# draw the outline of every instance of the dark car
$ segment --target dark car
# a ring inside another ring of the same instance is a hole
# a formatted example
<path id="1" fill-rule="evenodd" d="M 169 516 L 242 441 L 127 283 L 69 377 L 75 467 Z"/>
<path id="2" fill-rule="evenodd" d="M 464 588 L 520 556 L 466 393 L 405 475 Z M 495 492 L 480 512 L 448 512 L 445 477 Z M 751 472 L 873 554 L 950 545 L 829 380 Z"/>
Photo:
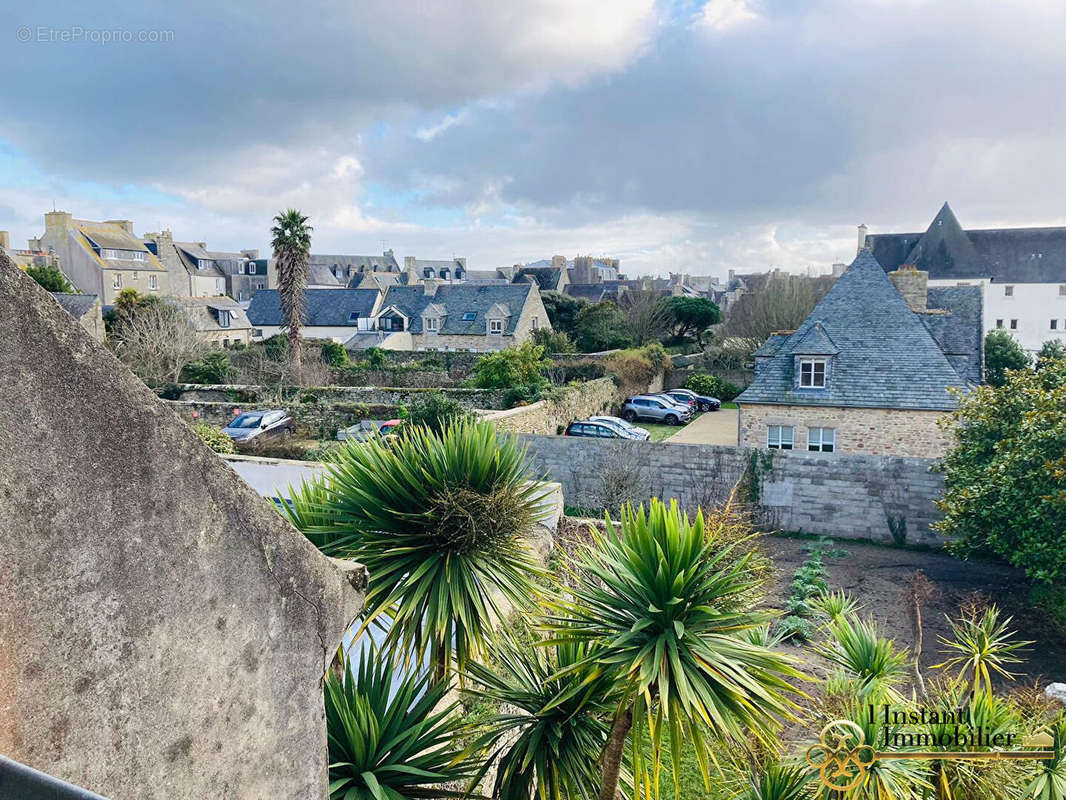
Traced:
<path id="1" fill-rule="evenodd" d="M 643 395 L 625 399 L 621 415 L 623 419 L 631 423 L 638 419 L 646 419 L 665 423 L 669 425 L 678 425 L 688 422 L 692 416 L 691 406 L 687 404 L 681 404 L 666 396 L 654 395 Z"/>
<path id="2" fill-rule="evenodd" d="M 583 421 L 574 421 L 568 427 L 563 435 L 570 436 L 617 439 L 631 439 L 623 431 L 616 426 L 601 422 Z"/>
<path id="3" fill-rule="evenodd" d="M 295 432 L 295 422 L 284 410 L 270 410 L 243 413 L 233 419 L 227 426 L 223 428 L 223 432 L 238 443 L 250 441 L 254 439 L 273 438 L 279 438 L 288 436 Z"/>
<path id="4" fill-rule="evenodd" d="M 719 399 L 713 397 L 700 395 L 687 389 L 679 389 L 668 390 L 665 394 L 675 399 L 681 399 L 686 398 L 694 404 L 699 411 L 717 411 L 721 408 L 721 403 Z"/>

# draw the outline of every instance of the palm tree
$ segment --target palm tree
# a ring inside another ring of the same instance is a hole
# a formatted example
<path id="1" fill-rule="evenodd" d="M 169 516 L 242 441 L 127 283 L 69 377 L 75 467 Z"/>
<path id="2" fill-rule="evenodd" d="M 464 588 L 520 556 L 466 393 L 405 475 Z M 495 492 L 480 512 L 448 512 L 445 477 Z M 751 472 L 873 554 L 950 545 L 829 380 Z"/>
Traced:
<path id="1" fill-rule="evenodd" d="M 278 292 L 283 326 L 288 329 L 291 353 L 294 364 L 300 365 L 301 349 L 300 331 L 302 326 L 304 309 L 304 291 L 307 279 L 312 227 L 307 224 L 308 218 L 296 209 L 289 209 L 274 216 L 274 226 L 271 230 L 273 251 L 276 264 Z"/>
<path id="2" fill-rule="evenodd" d="M 546 490 L 528 471 L 526 453 L 513 437 L 498 434 L 493 424 L 460 422 L 439 433 L 416 426 L 393 441 L 351 442 L 333 455 L 324 475 L 295 489 L 282 512 L 326 555 L 360 561 L 371 575 L 360 633 L 375 621 L 388 630 L 382 644 L 388 655 L 399 654 L 430 667 L 434 682 L 446 680 L 455 666 L 462 672 L 471 656 L 482 654 L 494 621 L 504 616 L 506 604 L 525 609 L 540 595 L 535 582 L 542 574 L 524 540 L 544 502 Z"/>
<path id="3" fill-rule="evenodd" d="M 752 609 L 751 599 L 758 579 L 752 576 L 748 556 L 737 559 L 731 547 L 721 547 L 714 537 L 706 537 L 702 511 L 691 520 L 673 500 L 668 507 L 655 498 L 648 509 L 623 507 L 618 530 L 608 516 L 606 534 L 591 530 L 591 543 L 580 551 L 574 572 L 582 577 L 569 600 L 557 601 L 546 626 L 559 642 L 575 641 L 590 645 L 590 656 L 579 665 L 596 665 L 592 673 L 605 672 L 614 677 L 618 699 L 601 764 L 599 800 L 615 800 L 626 738 L 633 727 L 635 795 L 651 791 L 659 776 L 664 727 L 668 729 L 675 775 L 679 770 L 683 746 L 692 746 L 706 781 L 711 757 L 703 731 L 741 741 L 749 733 L 769 741 L 778 723 L 773 716 L 790 717 L 793 704 L 784 694 L 792 690 L 785 677 L 802 677 L 788 658 L 741 634 L 765 624 L 773 615 Z M 639 743 L 646 727 L 651 737 L 651 757 L 647 760 Z"/>

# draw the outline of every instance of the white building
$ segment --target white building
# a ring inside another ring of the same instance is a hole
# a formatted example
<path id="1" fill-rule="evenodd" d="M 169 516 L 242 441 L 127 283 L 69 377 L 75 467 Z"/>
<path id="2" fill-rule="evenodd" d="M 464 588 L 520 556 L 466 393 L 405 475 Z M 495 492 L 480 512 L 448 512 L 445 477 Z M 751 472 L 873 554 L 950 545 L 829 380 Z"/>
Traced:
<path id="1" fill-rule="evenodd" d="M 946 202 L 924 233 L 867 234 L 866 225 L 859 226 L 859 245 L 869 245 L 885 271 L 893 271 L 904 265 L 911 265 L 929 273 L 929 286 L 981 285 L 983 294 L 983 327 L 985 333 L 998 328 L 1008 331 L 1027 351 L 1036 352 L 1046 341 L 1058 339 L 1066 345 L 1066 228 L 1031 228 L 963 230 Z"/>

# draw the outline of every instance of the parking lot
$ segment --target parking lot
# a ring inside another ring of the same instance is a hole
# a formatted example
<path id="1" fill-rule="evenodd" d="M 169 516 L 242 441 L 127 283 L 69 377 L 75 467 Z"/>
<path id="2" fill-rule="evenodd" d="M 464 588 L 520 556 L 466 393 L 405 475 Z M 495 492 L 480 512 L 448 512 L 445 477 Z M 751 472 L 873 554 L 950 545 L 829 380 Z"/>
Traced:
<path id="1" fill-rule="evenodd" d="M 669 443 L 705 444 L 733 446 L 738 445 L 738 408 L 725 408 L 717 412 L 708 412 L 699 414 L 687 425 L 679 429 L 677 433 L 664 440 Z"/>

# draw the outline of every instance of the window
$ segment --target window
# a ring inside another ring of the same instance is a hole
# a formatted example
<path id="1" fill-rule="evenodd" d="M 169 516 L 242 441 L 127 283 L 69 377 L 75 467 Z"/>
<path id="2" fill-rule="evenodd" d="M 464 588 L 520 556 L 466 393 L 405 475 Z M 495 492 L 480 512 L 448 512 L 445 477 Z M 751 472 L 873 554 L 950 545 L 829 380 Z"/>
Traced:
<path id="1" fill-rule="evenodd" d="M 202 270 L 209 268 L 211 264 L 210 260 L 204 259 L 199 259 L 197 263 L 197 268 Z"/>
<path id="2" fill-rule="evenodd" d="M 424 278 L 430 278 L 434 277 L 433 269 L 429 268 L 425 268 L 423 271 Z"/>
<path id="3" fill-rule="evenodd" d="M 253 330 L 253 335 L 257 337 L 262 337 L 263 335 L 263 329 L 258 329 L 258 328 Z"/>
<path id="4" fill-rule="evenodd" d="M 996 328 L 1001 329 L 1004 327 L 1004 320 L 1002 319 L 997 319 L 996 322 Z"/>
<path id="5" fill-rule="evenodd" d="M 1004 288 L 1004 296 L 1011 297 L 1014 293 L 1014 285 L 1005 285 Z"/>
<path id="6" fill-rule="evenodd" d="M 229 346 L 230 341 L 227 337 L 222 340 L 222 344 L 223 348 L 228 348 Z"/>
<path id="7" fill-rule="evenodd" d="M 231 318 L 230 317 L 230 312 L 225 310 L 220 310 L 218 313 L 218 317 L 219 327 L 226 328 L 230 327 Z"/>
<path id="8" fill-rule="evenodd" d="M 237 267 L 238 265 L 238 273 L 241 274 L 245 274 L 245 262 L 241 261 L 239 261 Z"/>
<path id="9" fill-rule="evenodd" d="M 357 322 L 359 318 L 359 312 L 351 312 L 348 317 L 348 322 Z"/>
<path id="10" fill-rule="evenodd" d="M 474 321 L 476 318 L 476 312 L 465 312 L 462 317 L 462 321 Z"/>
<path id="11" fill-rule="evenodd" d="M 424 319 L 425 323 L 425 327 L 428 332 L 437 332 L 439 329 L 439 318 L 433 317 L 428 317 Z"/>
<path id="12" fill-rule="evenodd" d="M 535 331 L 538 327 L 538 320 L 537 316 L 533 316 L 531 319 L 531 329 Z"/>
<path id="13" fill-rule="evenodd" d="M 792 450 L 794 443 L 794 426 L 770 425 L 768 429 L 767 447 L 773 449 Z"/>
<path id="14" fill-rule="evenodd" d="M 493 320 L 489 320 L 489 333 L 497 335 L 502 334 L 503 330 L 503 321 L 499 319 L 495 319 Z"/>
<path id="15" fill-rule="evenodd" d="M 121 273 L 115 273 L 113 277 L 113 288 L 118 289 L 121 287 Z"/>
<path id="16" fill-rule="evenodd" d="M 248 274 L 252 275 L 256 274 L 257 270 L 257 265 L 253 262 L 248 262 Z"/>
<path id="17" fill-rule="evenodd" d="M 800 386 L 810 388 L 824 388 L 826 384 L 826 362 L 823 360 L 801 359 L 801 371 Z"/>
<path id="18" fill-rule="evenodd" d="M 1058 324 L 1058 320 L 1056 319 L 1051 319 L 1050 322 L 1050 329 L 1053 330 L 1057 330 Z"/>
<path id="19" fill-rule="evenodd" d="M 256 289 L 264 289 L 266 285 L 262 282 L 257 282 L 256 287 Z"/>
<path id="20" fill-rule="evenodd" d="M 139 273 L 135 271 L 136 272 L 133 272 L 132 278 L 135 282 L 139 280 Z"/>
<path id="21" fill-rule="evenodd" d="M 808 451 L 834 452 L 835 447 L 835 430 L 831 428 L 817 427 L 809 428 L 808 435 Z"/>
<path id="22" fill-rule="evenodd" d="M 136 261 L 147 261 L 147 253 L 143 251 L 133 251 L 131 254 L 132 259 Z"/>
<path id="23" fill-rule="evenodd" d="M 1010 322 L 1010 329 L 1012 330 L 1016 330 L 1018 326 L 1018 320 L 1016 319 L 1011 319 Z"/>
<path id="24" fill-rule="evenodd" d="M 150 289 L 154 290 L 158 290 L 158 279 L 154 274 L 149 277 L 149 283 Z"/>

